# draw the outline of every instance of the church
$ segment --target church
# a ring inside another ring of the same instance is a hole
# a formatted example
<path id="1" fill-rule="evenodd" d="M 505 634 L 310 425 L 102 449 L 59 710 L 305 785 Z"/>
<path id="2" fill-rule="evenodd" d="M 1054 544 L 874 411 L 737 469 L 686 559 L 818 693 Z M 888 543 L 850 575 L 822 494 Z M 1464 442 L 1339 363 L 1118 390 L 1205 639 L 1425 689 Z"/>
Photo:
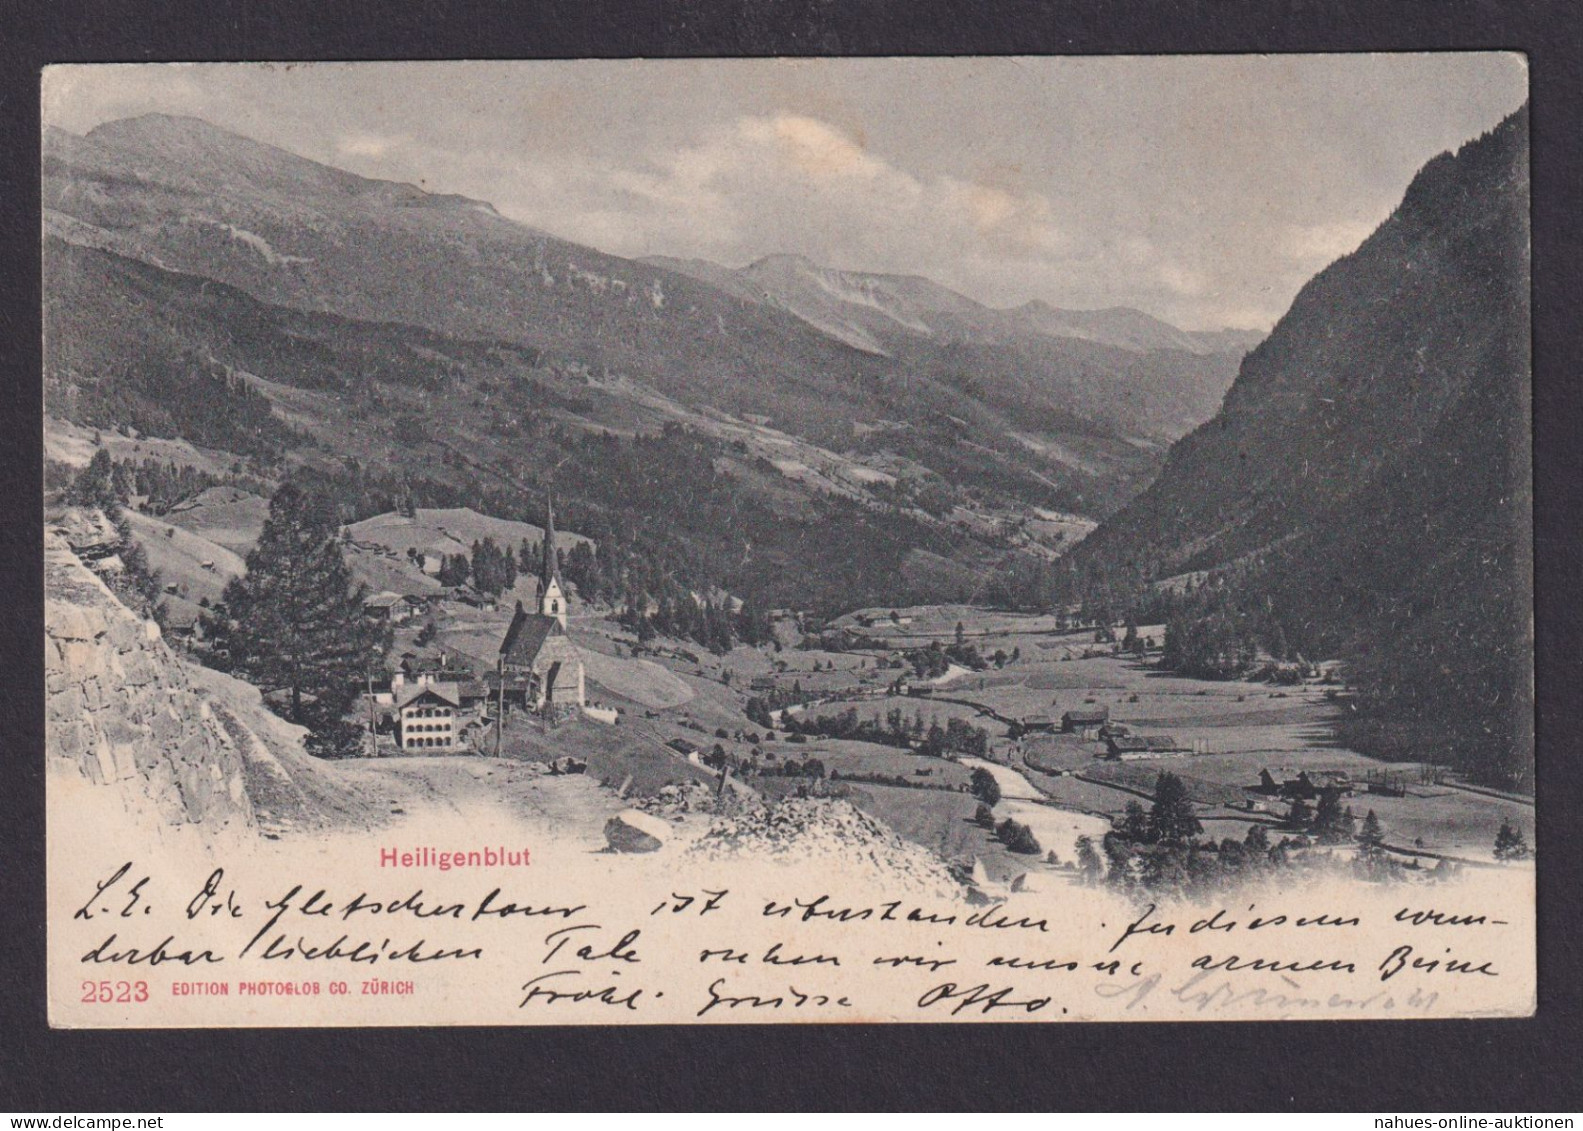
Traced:
<path id="1" fill-rule="evenodd" d="M 527 679 L 526 701 L 529 708 L 553 716 L 578 710 L 586 704 L 585 669 L 581 654 L 566 632 L 567 601 L 556 554 L 553 501 L 548 501 L 541 567 L 536 586 L 535 611 L 529 613 L 519 601 L 500 648 L 498 670 L 502 679 Z"/>

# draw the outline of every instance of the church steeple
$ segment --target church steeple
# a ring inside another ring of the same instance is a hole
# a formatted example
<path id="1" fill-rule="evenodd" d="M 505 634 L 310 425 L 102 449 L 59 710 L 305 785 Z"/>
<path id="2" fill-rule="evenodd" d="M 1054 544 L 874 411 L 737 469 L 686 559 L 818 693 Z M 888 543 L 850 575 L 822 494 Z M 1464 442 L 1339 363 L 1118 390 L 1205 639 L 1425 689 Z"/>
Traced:
<path id="1" fill-rule="evenodd" d="M 542 550 L 542 560 L 540 576 L 541 586 L 547 589 L 552 580 L 559 581 L 558 555 L 556 551 L 553 503 L 553 497 L 546 495 L 546 524 Z"/>
<path id="2" fill-rule="evenodd" d="M 555 542 L 553 499 L 547 496 L 546 501 L 547 510 L 541 569 L 538 581 L 538 614 L 556 619 L 564 630 L 567 617 L 564 590 L 560 577 Z"/>

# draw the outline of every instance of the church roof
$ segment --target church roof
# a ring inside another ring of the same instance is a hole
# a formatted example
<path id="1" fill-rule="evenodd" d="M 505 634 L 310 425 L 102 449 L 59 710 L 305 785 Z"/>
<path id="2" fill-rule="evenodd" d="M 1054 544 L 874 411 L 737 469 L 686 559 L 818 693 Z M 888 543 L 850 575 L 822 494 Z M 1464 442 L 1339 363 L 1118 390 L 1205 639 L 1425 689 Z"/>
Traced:
<path id="1" fill-rule="evenodd" d="M 500 654 L 504 663 L 526 665 L 532 663 L 548 638 L 565 634 L 558 618 L 549 615 L 527 613 L 519 602 L 512 620 L 501 645 Z"/>

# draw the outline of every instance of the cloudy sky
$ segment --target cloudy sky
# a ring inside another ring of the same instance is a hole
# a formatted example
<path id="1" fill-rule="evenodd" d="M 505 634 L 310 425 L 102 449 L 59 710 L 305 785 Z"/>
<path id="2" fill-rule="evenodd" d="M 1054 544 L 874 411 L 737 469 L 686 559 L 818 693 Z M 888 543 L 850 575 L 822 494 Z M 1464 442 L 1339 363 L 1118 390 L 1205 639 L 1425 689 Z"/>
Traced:
<path id="1" fill-rule="evenodd" d="M 1353 248 L 1395 207 L 1414 171 L 1427 159 L 1490 128 L 1527 97 L 1522 57 L 1497 54 L 847 60 L 776 60 L 266 65 L 148 65 L 51 68 L 45 80 L 45 123 L 82 133 L 103 121 L 153 111 L 188 114 L 361 174 L 489 200 L 506 216 L 615 254 L 697 256 L 738 267 L 766 254 L 791 251 L 838 268 L 924 274 L 994 306 L 1040 299 L 1068 308 L 1132 305 L 1188 328 L 1269 327 L 1312 273 Z"/>

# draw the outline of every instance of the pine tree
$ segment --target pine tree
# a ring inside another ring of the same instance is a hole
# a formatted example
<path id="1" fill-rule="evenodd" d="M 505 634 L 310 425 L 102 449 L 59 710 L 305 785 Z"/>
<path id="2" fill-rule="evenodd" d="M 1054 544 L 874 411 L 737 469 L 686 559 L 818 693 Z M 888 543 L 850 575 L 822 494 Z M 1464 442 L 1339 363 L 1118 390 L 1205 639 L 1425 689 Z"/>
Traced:
<path id="1" fill-rule="evenodd" d="M 117 496 L 114 483 L 114 466 L 108 449 L 100 448 L 95 453 L 86 468 L 78 474 L 68 492 L 66 501 L 71 505 L 100 508 L 112 522 L 120 518 L 120 502 Z"/>
<path id="2" fill-rule="evenodd" d="M 379 660 L 388 644 L 389 629 L 362 614 L 366 587 L 354 584 L 337 539 L 338 517 L 328 500 L 288 483 L 276 492 L 259 540 L 246 559 L 246 572 L 226 585 L 221 602 L 205 620 L 206 634 L 213 643 L 215 659 L 266 691 L 287 690 L 291 696 L 283 712 L 290 721 L 333 735 L 355 698 L 363 678 Z"/>
<path id="3" fill-rule="evenodd" d="M 1513 826 L 1509 821 L 1503 821 L 1495 841 L 1494 855 L 1498 861 L 1506 861 L 1526 859 L 1531 852 L 1520 826 Z"/>
<path id="4" fill-rule="evenodd" d="M 463 554 L 451 555 L 442 555 L 441 568 L 438 577 L 439 582 L 445 587 L 456 587 L 466 583 L 470 575 L 471 569 L 467 556 Z"/>
<path id="5" fill-rule="evenodd" d="M 1118 831 L 1127 839 L 1137 842 L 1145 842 L 1151 839 L 1151 827 L 1148 815 L 1139 801 L 1130 799 L 1125 808 L 1124 815 Z"/>
<path id="6" fill-rule="evenodd" d="M 1043 850 L 1029 825 L 1008 819 L 1001 827 L 1001 839 L 1009 850 L 1020 854 L 1037 855 Z"/>
<path id="7" fill-rule="evenodd" d="M 1384 836 L 1382 826 L 1375 812 L 1371 809 L 1367 812 L 1361 828 L 1357 834 L 1357 840 L 1365 846 L 1376 848 L 1383 844 Z"/>
<path id="8" fill-rule="evenodd" d="M 1180 778 L 1173 774 L 1162 772 L 1157 778 L 1154 801 L 1149 820 L 1152 832 L 1157 839 L 1168 844 L 1179 843 L 1202 832 L 1202 826 L 1195 814 L 1187 788 Z"/>
<path id="9" fill-rule="evenodd" d="M 1285 823 L 1292 828 L 1303 829 L 1309 826 L 1313 818 L 1312 810 L 1302 798 L 1298 797 L 1292 800 Z"/>
<path id="10" fill-rule="evenodd" d="M 1320 791 L 1313 827 L 1322 843 L 1339 843 L 1352 837 L 1352 820 L 1349 812 L 1344 812 L 1341 805 L 1339 789 L 1325 788 Z"/>
<path id="11" fill-rule="evenodd" d="M 1092 885 L 1098 880 L 1103 871 L 1104 866 L 1099 854 L 1095 849 L 1091 838 L 1086 834 L 1078 837 L 1075 843 L 1078 870 L 1084 885 Z"/>

